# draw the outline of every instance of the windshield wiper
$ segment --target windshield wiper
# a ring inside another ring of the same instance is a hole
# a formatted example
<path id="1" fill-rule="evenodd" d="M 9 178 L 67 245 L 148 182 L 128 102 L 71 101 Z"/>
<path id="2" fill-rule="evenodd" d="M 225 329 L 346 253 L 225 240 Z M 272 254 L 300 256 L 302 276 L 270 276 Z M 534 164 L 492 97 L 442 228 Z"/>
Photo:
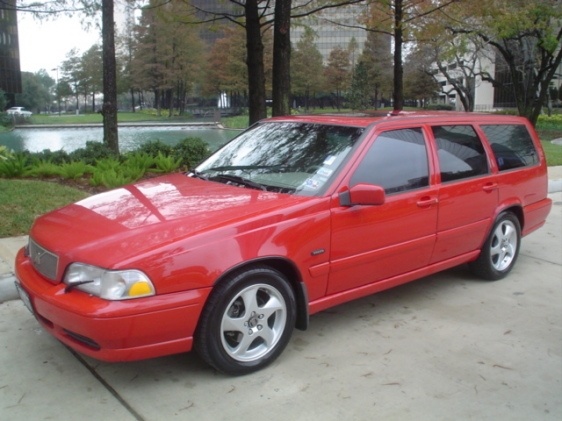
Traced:
<path id="1" fill-rule="evenodd" d="M 267 190 L 266 186 L 252 181 L 248 179 L 242 177 L 224 174 L 220 174 L 209 178 L 211 180 L 224 181 L 252 188 L 254 189 L 266 191 Z"/>
<path id="2" fill-rule="evenodd" d="M 199 171 L 195 170 L 192 170 L 188 173 L 193 176 L 200 179 L 204 180 L 208 180 L 208 176 Z"/>
<path id="3" fill-rule="evenodd" d="M 250 165 L 228 166 L 222 166 L 214 167 L 203 170 L 203 172 L 220 171 L 252 170 L 270 169 L 274 169 L 286 167 L 288 166 L 285 164 L 278 164 L 274 165 Z"/>

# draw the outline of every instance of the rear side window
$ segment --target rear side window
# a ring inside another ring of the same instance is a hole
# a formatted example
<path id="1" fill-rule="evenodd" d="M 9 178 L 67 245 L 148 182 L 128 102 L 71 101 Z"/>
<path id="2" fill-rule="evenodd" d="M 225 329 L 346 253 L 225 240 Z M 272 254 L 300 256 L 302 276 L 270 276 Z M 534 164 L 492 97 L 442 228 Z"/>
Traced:
<path id="1" fill-rule="evenodd" d="M 428 186 L 429 181 L 427 148 L 421 128 L 413 128 L 388 131 L 381 134 L 377 137 L 351 179 L 351 186 L 362 183 L 378 185 L 384 188 L 386 193 L 390 194 Z"/>
<path id="2" fill-rule="evenodd" d="M 496 162 L 500 171 L 521 167 L 534 165 L 539 162 L 538 155 L 531 137 L 527 129 L 524 125 L 486 125 L 481 127 L 489 140 L 490 144 L 495 156 Z"/>
<path id="3" fill-rule="evenodd" d="M 487 174 L 489 171 L 487 159 L 484 148 L 480 139 L 471 125 L 456 125 L 454 126 L 436 126 L 432 128 L 438 150 L 438 152 L 442 182 L 446 182 Z"/>

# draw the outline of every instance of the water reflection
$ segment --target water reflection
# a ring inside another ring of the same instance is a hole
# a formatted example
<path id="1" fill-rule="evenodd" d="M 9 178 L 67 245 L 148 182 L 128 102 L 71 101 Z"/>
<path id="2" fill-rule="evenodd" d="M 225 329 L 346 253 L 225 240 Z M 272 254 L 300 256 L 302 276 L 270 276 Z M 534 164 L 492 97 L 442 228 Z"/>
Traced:
<path id="1" fill-rule="evenodd" d="M 0 144 L 16 152 L 23 151 L 38 152 L 48 149 L 53 151 L 60 150 L 69 152 L 85 147 L 87 141 L 103 141 L 103 130 L 100 126 L 92 128 L 49 128 L 33 129 L 19 128 L 10 132 L 0 133 Z M 119 127 L 119 142 L 121 153 L 137 149 L 141 144 L 151 141 L 159 140 L 167 144 L 174 145 L 179 141 L 189 137 L 197 137 L 206 142 L 213 151 L 217 149 L 239 133 L 235 130 L 224 130 L 216 128 L 186 127 Z"/>

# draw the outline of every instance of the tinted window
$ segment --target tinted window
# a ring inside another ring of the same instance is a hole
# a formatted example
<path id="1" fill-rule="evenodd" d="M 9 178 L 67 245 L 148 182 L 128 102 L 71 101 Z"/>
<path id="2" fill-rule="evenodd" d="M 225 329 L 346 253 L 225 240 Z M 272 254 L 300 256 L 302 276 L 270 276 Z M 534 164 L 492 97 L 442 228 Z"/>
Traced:
<path id="1" fill-rule="evenodd" d="M 428 162 L 426 146 L 421 128 L 388 131 L 378 136 L 361 163 L 352 178 L 351 185 L 366 183 L 382 186 L 388 194 L 428 186 Z"/>
<path id="2" fill-rule="evenodd" d="M 482 144 L 480 140 L 472 126 L 464 125 L 458 125 L 456 126 L 439 126 L 433 127 L 433 131 L 436 141 L 438 152 L 441 174 L 441 181 L 446 182 L 476 176 L 488 173 L 488 165 L 486 155 Z"/>
<path id="3" fill-rule="evenodd" d="M 487 125 L 482 127 L 490 143 L 495 156 L 496 162 L 500 171 L 506 170 L 519 167 L 534 165 L 538 163 L 538 156 L 531 137 L 525 126 L 521 125 Z"/>

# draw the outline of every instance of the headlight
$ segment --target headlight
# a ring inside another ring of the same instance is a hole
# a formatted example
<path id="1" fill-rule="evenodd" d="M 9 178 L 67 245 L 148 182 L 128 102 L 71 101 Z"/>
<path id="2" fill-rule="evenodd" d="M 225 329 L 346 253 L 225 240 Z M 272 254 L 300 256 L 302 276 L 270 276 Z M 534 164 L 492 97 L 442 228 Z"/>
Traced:
<path id="1" fill-rule="evenodd" d="M 155 290 L 153 285 L 149 278 L 142 272 L 137 270 L 130 270 L 112 271 L 90 265 L 79 263 L 74 263 L 69 266 L 64 279 L 67 292 L 73 289 L 78 289 L 82 291 L 99 297 L 108 300 L 124 300 L 155 295 Z"/>

